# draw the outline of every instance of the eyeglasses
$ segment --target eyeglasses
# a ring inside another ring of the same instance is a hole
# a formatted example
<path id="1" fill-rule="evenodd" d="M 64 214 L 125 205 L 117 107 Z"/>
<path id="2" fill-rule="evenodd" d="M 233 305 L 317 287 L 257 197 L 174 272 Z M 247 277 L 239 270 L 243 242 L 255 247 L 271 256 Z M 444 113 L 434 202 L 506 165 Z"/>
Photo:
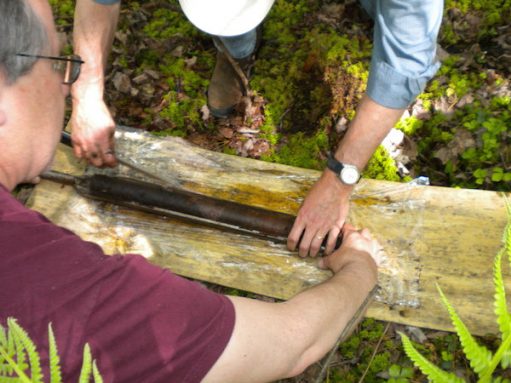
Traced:
<path id="1" fill-rule="evenodd" d="M 74 83 L 78 78 L 80 74 L 81 66 L 84 62 L 79 55 L 59 56 L 52 56 L 34 55 L 22 53 L 17 53 L 16 56 L 37 58 L 40 59 L 45 59 L 54 60 L 53 66 L 53 70 L 62 74 L 63 76 L 63 84 L 70 85 Z"/>

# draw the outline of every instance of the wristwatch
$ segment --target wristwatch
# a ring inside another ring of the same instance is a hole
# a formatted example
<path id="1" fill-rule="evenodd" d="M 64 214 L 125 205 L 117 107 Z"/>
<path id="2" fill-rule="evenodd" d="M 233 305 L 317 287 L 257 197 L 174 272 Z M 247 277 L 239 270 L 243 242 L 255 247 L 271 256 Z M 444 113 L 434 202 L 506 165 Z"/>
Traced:
<path id="1" fill-rule="evenodd" d="M 327 167 L 331 170 L 337 175 L 341 182 L 347 185 L 353 185 L 357 184 L 361 177 L 360 172 L 356 166 L 354 165 L 342 163 L 335 159 L 333 155 L 329 155 L 327 162 Z"/>

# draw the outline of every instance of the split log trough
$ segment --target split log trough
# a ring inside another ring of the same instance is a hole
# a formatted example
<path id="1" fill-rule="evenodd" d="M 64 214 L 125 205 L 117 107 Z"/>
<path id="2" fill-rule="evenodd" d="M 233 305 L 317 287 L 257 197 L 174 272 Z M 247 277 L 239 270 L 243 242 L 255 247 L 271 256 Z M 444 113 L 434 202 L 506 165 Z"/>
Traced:
<path id="1" fill-rule="evenodd" d="M 498 332 L 493 310 L 492 268 L 495 255 L 501 246 L 502 235 L 507 219 L 503 193 L 425 186 L 361 179 L 351 199 L 349 221 L 356 226 L 369 228 L 384 247 L 385 261 L 381 269 L 379 282 L 380 288 L 367 313 L 368 317 L 429 328 L 452 330 L 446 310 L 440 302 L 436 284 L 440 286 L 472 332 L 480 335 Z M 329 278 L 330 272 L 316 268 L 316 259 L 303 259 L 288 251 L 283 243 L 259 237 L 167 216 L 156 215 L 109 203 L 89 199 L 79 195 L 73 187 L 44 180 L 35 188 L 27 205 L 42 213 L 55 223 L 71 230 L 86 240 L 98 243 L 107 254 L 122 253 L 141 253 L 152 262 L 184 276 L 280 299 L 288 299 L 300 291 Z M 287 214 L 296 214 L 304 197 L 321 172 L 216 153 L 199 148 L 179 138 L 158 138 L 131 128 L 117 128 L 116 151 L 128 161 L 166 180 L 165 186 Z M 70 149 L 60 144 L 53 169 L 70 175 L 103 174 L 134 178 L 155 184 L 153 179 L 122 165 L 112 170 L 87 169 L 76 161 Z M 511 278 L 505 264 L 506 287 L 511 294 Z"/>

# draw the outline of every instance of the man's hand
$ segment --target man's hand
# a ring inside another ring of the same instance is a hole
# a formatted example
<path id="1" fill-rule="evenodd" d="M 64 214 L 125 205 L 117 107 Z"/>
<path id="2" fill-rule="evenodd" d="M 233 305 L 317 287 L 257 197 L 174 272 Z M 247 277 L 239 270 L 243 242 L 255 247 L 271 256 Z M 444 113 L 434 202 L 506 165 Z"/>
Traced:
<path id="1" fill-rule="evenodd" d="M 325 253 L 329 255 L 333 251 L 339 234 L 343 226 L 349 211 L 349 198 L 354 186 L 343 185 L 333 172 L 325 170 L 319 180 L 313 187 L 304 201 L 288 237 L 288 246 L 289 250 L 295 250 L 299 242 L 299 256 L 316 255 L 324 239 L 328 236 Z M 378 104 L 365 95 L 357 109 L 357 113 L 348 130 L 336 150 L 335 157 L 338 161 L 356 166 L 359 169 L 363 169 L 378 146 L 398 120 L 403 113 L 403 109 L 391 109 Z"/>
<path id="2" fill-rule="evenodd" d="M 349 224 L 345 224 L 343 228 L 343 242 L 340 248 L 331 255 L 320 258 L 319 265 L 322 268 L 327 268 L 337 273 L 349 263 L 356 261 L 363 261 L 367 263 L 367 267 L 374 270 L 374 280 L 376 280 L 376 272 L 382 261 L 382 250 L 381 246 L 373 237 L 368 229 L 355 230 L 357 229 Z"/>
<path id="3" fill-rule="evenodd" d="M 106 105 L 102 99 L 89 99 L 85 97 L 77 100 L 74 104 L 71 119 L 72 140 L 75 155 L 79 158 L 85 159 L 93 165 L 98 167 L 107 166 L 112 167 L 117 165 L 117 161 L 115 155 L 114 142 L 115 124 Z"/>
<path id="4" fill-rule="evenodd" d="M 325 250 L 325 254 L 331 254 L 334 249 L 337 239 L 341 231 L 349 211 L 349 198 L 353 187 L 343 185 L 334 173 L 329 170 L 325 170 L 320 178 L 312 188 L 302 204 L 288 238 L 287 244 L 289 249 L 293 251 L 299 245 L 299 255 L 304 257 L 309 254 L 313 257 L 317 255 L 323 240 L 328 237 Z"/>

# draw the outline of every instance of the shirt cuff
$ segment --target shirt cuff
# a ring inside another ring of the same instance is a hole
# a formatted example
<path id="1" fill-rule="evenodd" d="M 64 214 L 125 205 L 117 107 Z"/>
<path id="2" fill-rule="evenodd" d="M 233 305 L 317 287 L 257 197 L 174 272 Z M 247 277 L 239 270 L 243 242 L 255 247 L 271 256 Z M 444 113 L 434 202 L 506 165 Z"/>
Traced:
<path id="1" fill-rule="evenodd" d="M 415 77 L 407 76 L 399 72 L 383 61 L 372 61 L 367 86 L 367 95 L 374 101 L 383 106 L 388 108 L 399 109 L 407 108 L 424 89 L 427 83 L 433 76 L 440 67 L 440 63 L 437 62 L 430 66 L 421 76 Z"/>

